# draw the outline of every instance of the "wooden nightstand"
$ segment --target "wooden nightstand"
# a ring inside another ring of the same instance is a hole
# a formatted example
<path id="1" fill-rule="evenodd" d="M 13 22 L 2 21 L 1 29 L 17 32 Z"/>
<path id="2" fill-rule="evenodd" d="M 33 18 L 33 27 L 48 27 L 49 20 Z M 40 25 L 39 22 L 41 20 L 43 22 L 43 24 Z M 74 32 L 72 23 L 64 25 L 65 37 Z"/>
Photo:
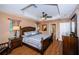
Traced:
<path id="1" fill-rule="evenodd" d="M 9 39 L 9 48 L 11 49 L 18 48 L 16 47 L 22 46 L 22 39 L 20 38 L 15 38 L 13 39 Z"/>

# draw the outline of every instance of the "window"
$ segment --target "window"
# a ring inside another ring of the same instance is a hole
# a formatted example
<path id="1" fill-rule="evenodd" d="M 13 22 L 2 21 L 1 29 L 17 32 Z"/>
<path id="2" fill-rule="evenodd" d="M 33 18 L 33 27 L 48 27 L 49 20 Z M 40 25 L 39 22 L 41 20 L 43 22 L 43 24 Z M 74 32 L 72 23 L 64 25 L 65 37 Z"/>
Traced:
<path id="1" fill-rule="evenodd" d="M 70 35 L 70 22 L 66 22 L 64 23 L 60 23 L 60 39 L 62 39 L 62 35 L 67 35 L 65 36 Z M 76 31 L 75 30 L 74 27 L 75 29 L 75 24 L 76 23 L 72 22 L 72 32 Z"/>

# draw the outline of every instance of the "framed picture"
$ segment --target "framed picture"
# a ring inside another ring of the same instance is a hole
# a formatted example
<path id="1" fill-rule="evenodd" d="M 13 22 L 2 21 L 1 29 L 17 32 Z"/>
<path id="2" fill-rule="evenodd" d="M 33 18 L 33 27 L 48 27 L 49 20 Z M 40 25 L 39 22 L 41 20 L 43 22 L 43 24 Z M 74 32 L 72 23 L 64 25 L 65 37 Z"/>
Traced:
<path id="1" fill-rule="evenodd" d="M 45 24 L 43 25 L 42 26 L 42 31 L 47 31 L 47 25 Z"/>

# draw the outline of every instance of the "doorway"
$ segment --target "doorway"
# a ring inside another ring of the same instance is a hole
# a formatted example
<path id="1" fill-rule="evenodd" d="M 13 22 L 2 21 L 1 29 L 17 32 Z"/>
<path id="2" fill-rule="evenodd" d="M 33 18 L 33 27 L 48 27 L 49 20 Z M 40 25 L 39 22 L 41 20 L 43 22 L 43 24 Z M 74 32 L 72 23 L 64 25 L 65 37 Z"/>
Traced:
<path id="1" fill-rule="evenodd" d="M 50 33 L 53 33 L 53 38 L 55 41 L 56 37 L 56 24 L 52 24 L 51 28 L 52 32 Z"/>

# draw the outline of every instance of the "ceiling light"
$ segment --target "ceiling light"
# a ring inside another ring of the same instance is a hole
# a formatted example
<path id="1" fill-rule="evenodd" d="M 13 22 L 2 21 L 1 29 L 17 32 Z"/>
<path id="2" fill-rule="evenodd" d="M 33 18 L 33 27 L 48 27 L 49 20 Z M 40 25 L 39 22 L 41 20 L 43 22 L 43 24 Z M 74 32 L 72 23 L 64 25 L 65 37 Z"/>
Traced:
<path id="1" fill-rule="evenodd" d="M 43 20 L 45 20 L 45 17 L 40 18 Z"/>

